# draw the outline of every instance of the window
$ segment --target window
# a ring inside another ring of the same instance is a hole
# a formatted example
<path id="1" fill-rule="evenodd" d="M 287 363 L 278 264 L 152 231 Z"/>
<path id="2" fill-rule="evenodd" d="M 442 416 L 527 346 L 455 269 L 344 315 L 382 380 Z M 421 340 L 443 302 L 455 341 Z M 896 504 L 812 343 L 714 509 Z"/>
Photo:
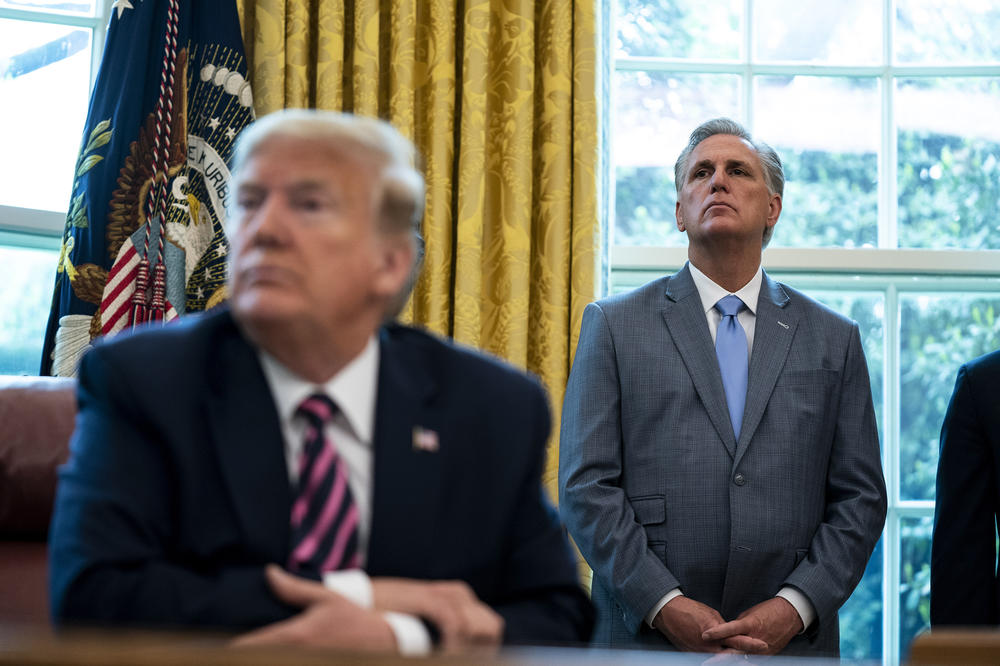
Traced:
<path id="1" fill-rule="evenodd" d="M 99 64 L 110 0 L 0 0 L 0 145 L 4 146 L 5 159 L 0 160 L 0 261 L 6 277 L 0 291 L 0 305 L 4 314 L 0 321 L 0 374 L 37 374 L 44 331 L 49 310 L 63 227 L 73 181 L 73 173 L 87 112 L 90 92 Z"/>
<path id="2" fill-rule="evenodd" d="M 36 374 L 38 370 L 49 305 L 51 301 L 54 270 L 59 253 L 60 237 L 37 237 L 0 231 L 0 265 L 4 266 L 4 284 L 0 292 L 0 312 L 5 313 L 0 328 L 0 374 Z"/>
<path id="3" fill-rule="evenodd" d="M 890 504 L 885 532 L 855 593 L 841 611 L 842 654 L 846 658 L 876 658 L 892 664 L 906 658 L 910 642 L 929 620 L 929 556 L 939 429 L 960 363 L 1000 346 L 1000 125 L 1000 40 L 1000 7 L 988 0 L 847 0 L 835 3 L 806 0 L 723 0 L 714 4 L 686 0 L 609 0 L 605 6 L 608 75 L 604 119 L 610 293 L 625 290 L 678 268 L 686 261 L 686 238 L 675 229 L 673 164 L 693 127 L 715 116 L 731 116 L 779 151 L 787 176 L 782 216 L 763 262 L 769 274 L 809 293 L 860 323 L 873 386 Z"/>

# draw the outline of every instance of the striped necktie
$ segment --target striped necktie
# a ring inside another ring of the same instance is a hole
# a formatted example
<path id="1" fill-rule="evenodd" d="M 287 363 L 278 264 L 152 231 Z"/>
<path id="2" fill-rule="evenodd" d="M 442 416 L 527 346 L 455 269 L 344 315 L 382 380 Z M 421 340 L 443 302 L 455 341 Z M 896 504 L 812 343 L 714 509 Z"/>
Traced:
<path id="1" fill-rule="evenodd" d="M 305 443 L 299 463 L 299 475 L 296 495 L 291 514 L 292 551 L 289 558 L 289 569 L 294 572 L 319 574 L 338 569 L 355 568 L 359 566 L 358 540 L 358 512 L 348 485 L 346 466 L 325 434 L 324 429 L 338 409 L 326 395 L 314 394 L 302 402 L 296 413 L 306 420 Z"/>

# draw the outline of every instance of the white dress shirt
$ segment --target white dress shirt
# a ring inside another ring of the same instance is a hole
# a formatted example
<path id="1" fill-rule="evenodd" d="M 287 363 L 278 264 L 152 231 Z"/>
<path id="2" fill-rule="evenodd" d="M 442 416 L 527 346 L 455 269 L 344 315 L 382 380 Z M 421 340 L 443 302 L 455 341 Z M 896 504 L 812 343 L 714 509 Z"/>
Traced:
<path id="1" fill-rule="evenodd" d="M 762 269 L 760 265 L 748 283 L 735 292 L 730 292 L 713 281 L 690 262 L 688 267 L 702 303 L 712 339 L 714 344 L 722 315 L 714 306 L 720 299 L 733 293 L 742 300 L 746 307 L 737 314 L 737 319 L 743 328 L 747 339 L 749 360 L 753 347 L 757 306 L 762 280 Z M 787 600 L 795 609 L 803 623 L 803 631 L 812 623 L 816 615 L 814 608 L 806 596 L 797 589 L 787 586 L 780 589 L 776 595 Z M 644 618 L 646 622 L 651 628 L 654 619 L 666 603 L 683 594 L 679 587 L 665 594 Z"/>
<path id="2" fill-rule="evenodd" d="M 327 440 L 333 443 L 348 472 L 348 483 L 358 514 L 358 552 L 362 566 L 366 561 L 368 540 L 371 530 L 373 479 L 373 439 L 379 360 L 379 348 L 376 338 L 372 336 L 361 353 L 324 384 L 317 385 L 298 376 L 265 351 L 258 350 L 259 358 L 277 410 L 284 440 L 287 469 L 291 487 L 295 488 L 306 428 L 306 419 L 296 416 L 296 410 L 305 399 L 315 393 L 325 393 L 339 409 L 324 429 Z M 386 612 L 384 616 L 394 633 L 400 652 L 406 655 L 423 655 L 429 653 L 431 645 L 429 635 L 420 620 L 415 617 L 398 613 Z M 362 568 L 325 573 L 323 579 L 324 585 L 365 608 L 373 607 L 373 591 L 371 581 Z"/>

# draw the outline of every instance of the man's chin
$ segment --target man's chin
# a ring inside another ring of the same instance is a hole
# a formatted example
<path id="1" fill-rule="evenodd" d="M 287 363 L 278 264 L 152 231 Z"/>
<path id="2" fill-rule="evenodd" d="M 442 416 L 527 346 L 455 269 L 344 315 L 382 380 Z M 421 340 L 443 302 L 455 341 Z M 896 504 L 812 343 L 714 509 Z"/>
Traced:
<path id="1" fill-rule="evenodd" d="M 259 327 L 281 325 L 287 325 L 302 315 L 301 306 L 277 295 L 249 294 L 232 297 L 230 305 L 234 318 L 248 326 Z"/>
<path id="2" fill-rule="evenodd" d="M 759 240 L 763 233 L 763 228 L 751 228 L 743 221 L 726 216 L 719 216 L 704 223 L 702 227 L 705 236 L 720 241 L 742 241 L 754 239 Z"/>

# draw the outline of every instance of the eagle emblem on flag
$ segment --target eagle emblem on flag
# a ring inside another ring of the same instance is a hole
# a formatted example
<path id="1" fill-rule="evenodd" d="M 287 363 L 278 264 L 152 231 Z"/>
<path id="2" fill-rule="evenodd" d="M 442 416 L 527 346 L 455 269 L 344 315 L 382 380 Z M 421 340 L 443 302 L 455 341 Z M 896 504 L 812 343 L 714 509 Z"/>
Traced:
<path id="1" fill-rule="evenodd" d="M 237 135 L 253 118 L 253 100 L 235 6 L 232 2 L 182 3 L 178 0 L 146 0 L 137 6 L 122 6 L 112 15 L 104 58 L 93 93 L 64 234 L 42 363 L 42 374 L 73 375 L 80 357 L 96 337 L 111 335 L 146 322 L 166 322 L 186 313 L 211 308 L 226 300 L 226 257 L 229 249 L 223 226 L 229 197 L 229 165 Z"/>

